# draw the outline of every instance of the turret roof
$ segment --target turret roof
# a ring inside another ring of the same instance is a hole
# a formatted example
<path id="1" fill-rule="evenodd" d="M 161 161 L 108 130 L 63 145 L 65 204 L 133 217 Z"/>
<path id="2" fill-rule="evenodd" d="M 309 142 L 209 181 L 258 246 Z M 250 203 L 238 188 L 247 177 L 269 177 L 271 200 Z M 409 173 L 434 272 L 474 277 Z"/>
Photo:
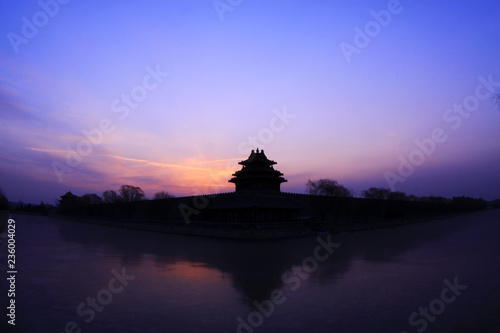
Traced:
<path id="1" fill-rule="evenodd" d="M 248 166 L 246 165 L 260 163 L 266 164 L 270 166 L 276 164 L 276 162 L 268 159 L 264 153 L 264 149 L 259 151 L 258 147 L 256 151 L 252 150 L 250 155 L 247 160 L 242 161 L 237 164 Z"/>

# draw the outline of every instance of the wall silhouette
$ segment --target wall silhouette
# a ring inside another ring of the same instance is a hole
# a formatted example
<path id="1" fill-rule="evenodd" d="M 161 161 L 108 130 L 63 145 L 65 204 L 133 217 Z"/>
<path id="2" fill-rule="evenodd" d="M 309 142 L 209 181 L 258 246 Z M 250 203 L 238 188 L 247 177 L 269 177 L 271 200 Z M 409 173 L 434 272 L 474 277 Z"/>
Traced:
<path id="1" fill-rule="evenodd" d="M 272 192 L 274 196 L 280 196 L 297 209 L 300 216 L 299 221 L 313 225 L 325 223 L 330 224 L 339 224 L 376 221 L 384 219 L 406 219 L 416 217 L 429 217 L 485 209 L 487 208 L 487 204 L 484 200 L 465 197 L 456 197 L 451 200 L 433 200 L 413 201 L 336 197 L 301 194 Z M 184 224 L 186 222 L 179 206 L 189 207 L 198 213 L 189 215 L 189 222 L 214 222 L 214 212 L 216 208 L 219 212 L 221 207 L 229 207 L 226 209 L 233 209 L 239 205 L 239 201 L 244 201 L 241 206 L 251 205 L 256 195 L 250 196 L 232 192 L 217 194 L 211 196 L 201 196 L 170 198 L 158 200 L 147 200 L 127 202 L 119 202 L 103 204 L 88 204 L 75 200 L 59 207 L 61 212 L 70 215 L 101 219 L 128 219 L 140 221 L 168 221 L 172 223 Z M 207 203 L 201 208 L 194 205 L 195 201 Z M 265 226 L 266 221 L 262 219 L 258 222 Z M 269 193 L 264 191 L 255 193 Z M 276 207 L 277 210 L 285 208 Z"/>

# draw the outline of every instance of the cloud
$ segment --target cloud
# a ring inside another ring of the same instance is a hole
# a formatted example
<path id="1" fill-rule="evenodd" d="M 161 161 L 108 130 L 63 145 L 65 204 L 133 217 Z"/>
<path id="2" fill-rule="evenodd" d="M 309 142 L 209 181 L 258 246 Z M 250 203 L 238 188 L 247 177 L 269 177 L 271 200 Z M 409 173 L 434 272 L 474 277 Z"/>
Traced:
<path id="1" fill-rule="evenodd" d="M 231 190 L 233 186 L 227 182 L 232 172 L 225 169 L 228 162 L 235 165 L 237 159 L 199 160 L 190 159 L 180 163 L 168 163 L 135 158 L 113 154 L 106 147 L 98 147 L 99 151 L 83 159 L 81 164 L 72 168 L 72 172 L 63 174 L 63 183 L 70 187 L 87 189 L 99 193 L 107 189 L 117 187 L 123 184 L 128 184 L 140 187 L 151 194 L 156 191 L 165 190 L 178 195 L 190 195 L 196 193 L 218 192 Z M 42 179 L 58 181 L 51 165 L 54 160 L 64 164 L 67 151 L 58 149 L 30 147 L 24 149 L 32 153 L 23 155 L 30 161 L 37 160 L 38 173 Z"/>
<path id="2" fill-rule="evenodd" d="M 2 111 L 0 114 L 0 119 L 5 125 L 12 126 L 17 126 L 21 125 L 30 127 L 34 125 L 37 127 L 47 127 L 47 122 L 42 120 L 42 118 L 36 114 L 36 108 L 26 103 L 20 96 L 19 92 L 13 88 L 2 85 L 0 85 L 0 108 Z"/>

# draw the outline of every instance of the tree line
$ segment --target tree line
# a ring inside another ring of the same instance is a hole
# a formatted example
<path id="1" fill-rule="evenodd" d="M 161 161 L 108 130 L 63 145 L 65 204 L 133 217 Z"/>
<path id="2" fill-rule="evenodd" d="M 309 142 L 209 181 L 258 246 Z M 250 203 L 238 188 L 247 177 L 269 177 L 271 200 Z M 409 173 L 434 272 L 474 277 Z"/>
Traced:
<path id="1" fill-rule="evenodd" d="M 3 210 L 8 210 L 9 208 L 9 204 L 8 200 L 1 189 L 0 190 L 0 211 Z"/>
<path id="2" fill-rule="evenodd" d="M 113 190 L 105 190 L 100 197 L 95 193 L 84 194 L 79 198 L 83 203 L 90 204 L 112 203 L 119 202 L 128 202 L 146 200 L 144 191 L 139 187 L 128 185 L 122 185 L 117 191 Z M 306 184 L 306 193 L 313 195 L 341 197 L 354 197 L 355 191 L 342 185 L 335 180 L 327 178 L 315 180 L 309 179 Z M 426 196 L 420 197 L 413 195 L 409 195 L 400 191 L 391 191 L 390 189 L 381 187 L 371 187 L 361 192 L 361 197 L 368 199 L 391 200 L 418 201 L 443 202 L 449 199 L 438 196 Z M 153 200 L 158 200 L 176 197 L 165 191 L 159 191 L 154 194 Z"/>
<path id="3" fill-rule="evenodd" d="M 146 200 L 145 194 L 143 190 L 139 187 L 134 186 L 130 185 L 122 185 L 117 191 L 113 190 L 105 190 L 100 197 L 97 193 L 91 193 L 85 194 L 80 197 L 80 201 L 85 204 L 101 204 L 105 203 L 126 202 L 131 202 L 135 201 Z M 153 200 L 165 199 L 174 197 L 175 196 L 165 191 L 159 191 L 154 194 Z"/>
<path id="4" fill-rule="evenodd" d="M 368 199 L 390 200 L 413 201 L 421 201 L 442 203 L 450 200 L 439 196 L 428 196 L 418 197 L 414 195 L 408 195 L 404 192 L 396 191 L 393 192 L 386 188 L 378 187 L 370 187 L 370 188 L 361 192 L 361 197 Z M 308 194 L 325 196 L 342 197 L 354 197 L 355 191 L 340 184 L 335 180 L 327 178 L 323 178 L 318 180 L 309 180 L 306 184 L 306 190 Z M 455 201 L 459 200 L 466 201 L 478 201 L 486 203 L 483 199 L 476 199 L 465 197 L 458 197 L 453 199 Z"/>

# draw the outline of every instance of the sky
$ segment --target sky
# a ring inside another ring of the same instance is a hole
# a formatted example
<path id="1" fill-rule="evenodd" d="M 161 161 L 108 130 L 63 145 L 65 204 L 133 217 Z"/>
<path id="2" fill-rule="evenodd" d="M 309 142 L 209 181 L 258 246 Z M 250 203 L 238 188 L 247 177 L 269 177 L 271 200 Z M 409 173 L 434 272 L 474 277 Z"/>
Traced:
<path id="1" fill-rule="evenodd" d="M 500 1 L 458 1 L 404 0 L 377 1 L 219 0 L 137 1 L 53 0 L 27 1 L 3 0 L 0 5 L 0 187 L 10 201 L 57 203 L 59 196 L 69 191 L 79 195 L 117 189 L 124 184 L 142 187 L 149 199 L 158 191 L 167 191 L 177 196 L 235 191 L 229 179 L 253 148 L 263 149 L 287 180 L 281 191 L 303 193 L 308 179 L 330 178 L 354 190 L 357 196 L 370 187 L 383 187 L 419 196 L 437 195 L 447 197 L 466 195 L 490 200 L 500 198 L 500 108 L 492 97 L 500 88 Z"/>

